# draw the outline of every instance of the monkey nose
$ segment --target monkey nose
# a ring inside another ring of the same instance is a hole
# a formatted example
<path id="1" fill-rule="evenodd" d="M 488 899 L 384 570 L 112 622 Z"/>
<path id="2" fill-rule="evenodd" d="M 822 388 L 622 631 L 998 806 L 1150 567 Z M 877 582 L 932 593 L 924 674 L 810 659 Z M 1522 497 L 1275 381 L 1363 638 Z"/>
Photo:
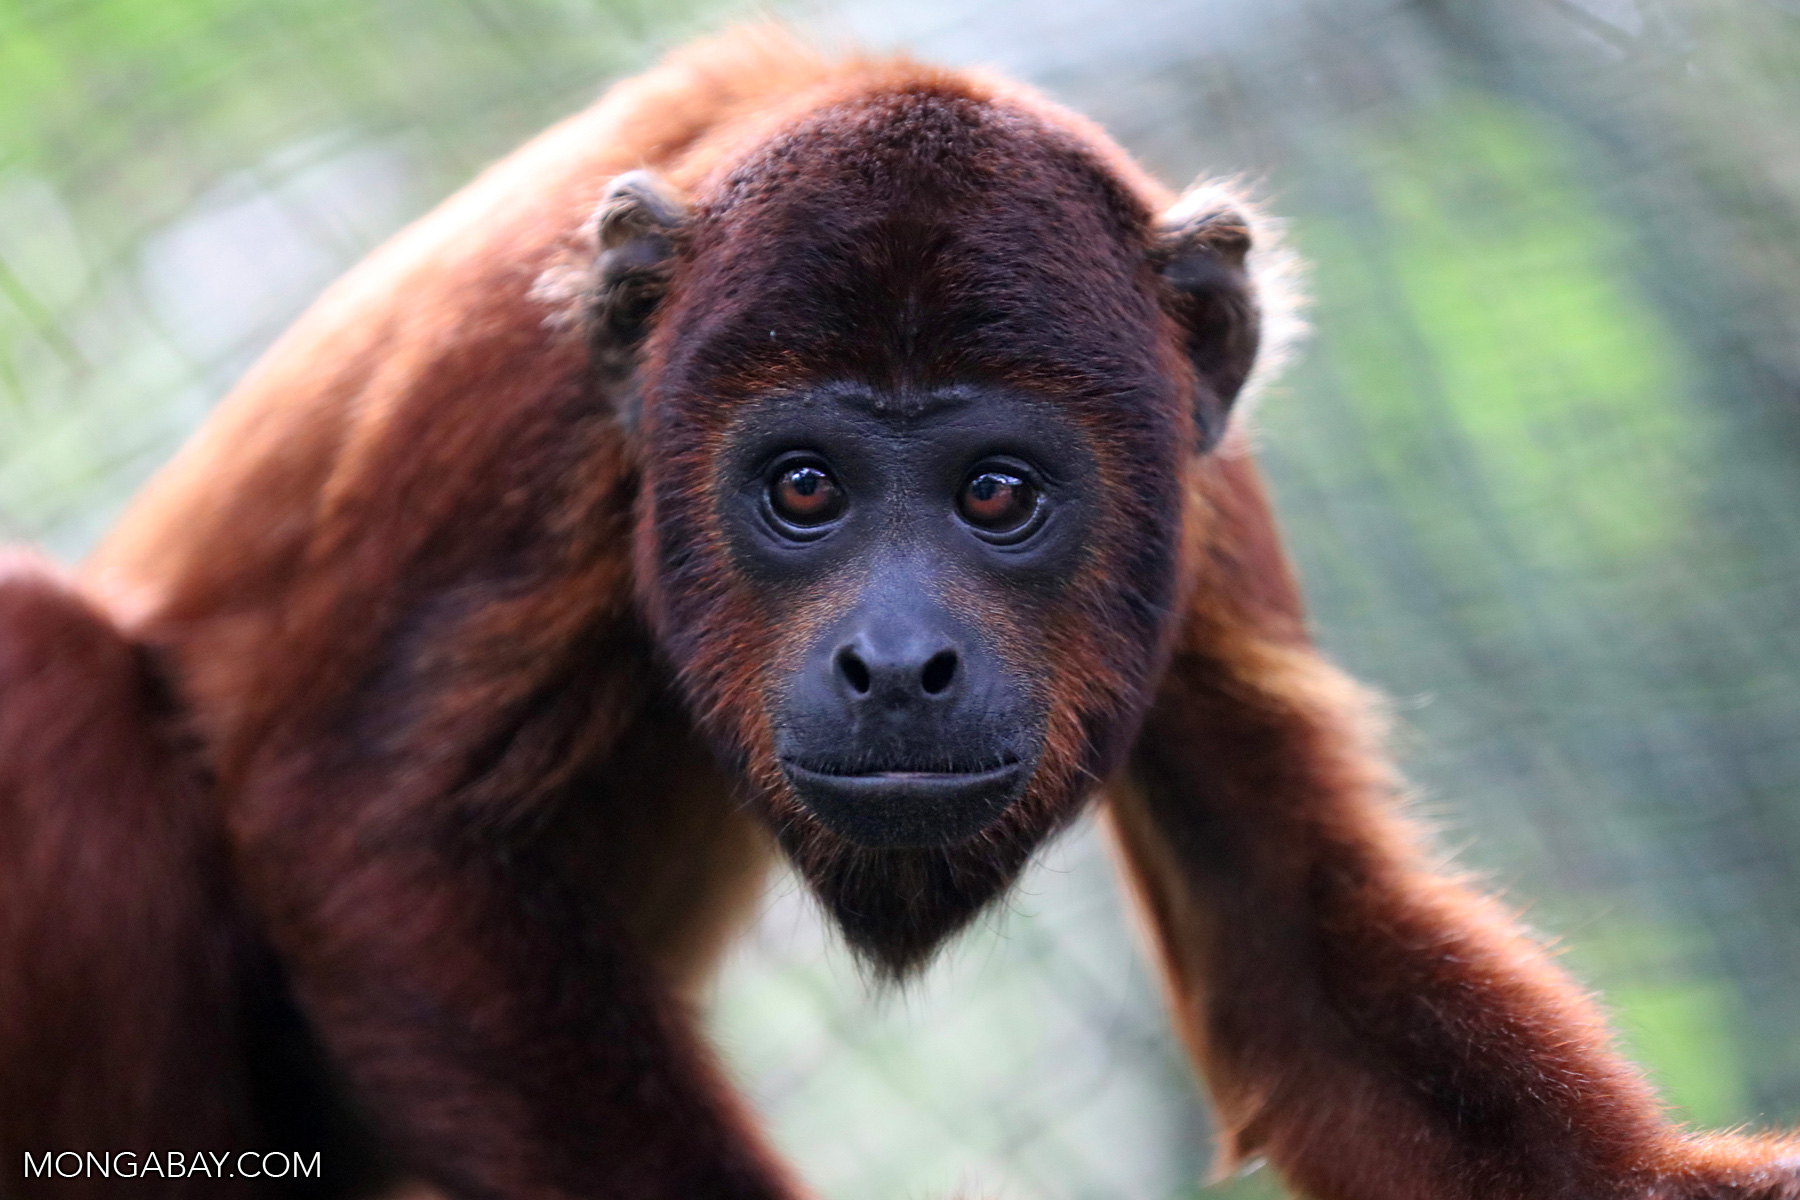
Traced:
<path id="1" fill-rule="evenodd" d="M 883 646 L 882 640 L 861 635 L 840 646 L 832 656 L 834 679 L 853 702 L 867 701 L 903 704 L 910 701 L 927 701 L 950 694 L 960 674 L 960 655 L 952 645 L 919 637 L 900 637 Z"/>

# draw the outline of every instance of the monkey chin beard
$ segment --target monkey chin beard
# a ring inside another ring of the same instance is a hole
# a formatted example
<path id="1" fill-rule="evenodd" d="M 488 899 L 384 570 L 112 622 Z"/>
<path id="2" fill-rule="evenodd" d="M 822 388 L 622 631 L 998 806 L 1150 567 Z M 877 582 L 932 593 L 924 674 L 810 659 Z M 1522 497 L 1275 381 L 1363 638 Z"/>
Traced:
<path id="1" fill-rule="evenodd" d="M 1072 816 L 1032 819 L 1029 798 L 1014 805 L 997 822 L 965 842 L 939 847 L 862 847 L 830 832 L 788 796 L 775 807 L 777 837 L 790 860 L 834 920 L 855 956 L 878 983 L 898 984 L 920 971 L 945 942 L 1009 890 L 1037 846 Z"/>

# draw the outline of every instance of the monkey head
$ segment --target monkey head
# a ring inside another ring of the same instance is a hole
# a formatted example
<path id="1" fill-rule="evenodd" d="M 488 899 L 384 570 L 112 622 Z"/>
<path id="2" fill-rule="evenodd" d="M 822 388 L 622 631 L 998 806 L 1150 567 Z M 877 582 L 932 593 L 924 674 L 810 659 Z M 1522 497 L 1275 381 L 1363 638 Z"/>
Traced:
<path id="1" fill-rule="evenodd" d="M 1090 127 L 1039 102 L 915 78 L 818 102 L 690 186 L 686 197 L 641 171 L 616 179 L 601 210 L 592 320 L 596 365 L 629 400 L 642 473 L 634 559 L 643 608 L 693 708 L 791 858 L 865 960 L 891 975 L 906 971 L 1005 889 L 1041 840 L 1070 820 L 1131 745 L 1166 658 L 1182 579 L 1184 497 L 1191 459 L 1212 446 L 1256 352 L 1257 310 L 1245 270 L 1247 226 L 1233 210 L 1191 205 L 1159 220 L 1125 158 Z"/>

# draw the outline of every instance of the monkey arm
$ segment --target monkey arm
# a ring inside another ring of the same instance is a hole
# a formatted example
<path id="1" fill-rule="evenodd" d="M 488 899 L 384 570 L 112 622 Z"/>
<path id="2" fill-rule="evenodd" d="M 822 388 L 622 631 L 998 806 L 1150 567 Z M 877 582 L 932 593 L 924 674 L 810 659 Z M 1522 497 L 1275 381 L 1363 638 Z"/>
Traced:
<path id="1" fill-rule="evenodd" d="M 1261 590 L 1240 586 L 1229 609 L 1204 578 L 1156 703 L 1109 810 L 1113 830 L 1164 971 L 1176 1026 L 1215 1095 L 1227 1162 L 1265 1154 L 1303 1194 L 1340 1200 L 1584 1197 L 1800 1197 L 1800 1143 L 1685 1136 L 1669 1127 L 1642 1077 L 1612 1051 L 1595 1007 L 1497 907 L 1433 867 L 1394 808 L 1393 783 L 1371 743 L 1363 696 L 1306 645 L 1261 499 L 1245 461 L 1207 518 L 1217 541 L 1205 551 L 1206 572 L 1263 571 Z"/>
<path id="2" fill-rule="evenodd" d="M 260 1145 L 240 1078 L 232 1072 L 244 1033 L 232 1002 L 234 969 L 243 945 L 228 896 L 224 846 L 211 799 L 170 728 L 166 701 L 139 653 L 102 614 L 34 556 L 0 549 L 0 1193 L 96 1197 L 116 1193 L 118 1184 L 94 1178 L 20 1183 L 22 1154 L 173 1148 L 222 1152 Z M 209 1180 L 221 1197 L 244 1195 L 245 1180 Z M 141 1179 L 147 1197 L 171 1191 Z"/>
<path id="3" fill-rule="evenodd" d="M 457 1197 L 770 1200 L 799 1194 L 752 1128 L 685 1012 L 595 876 L 595 839 L 624 836 L 611 822 L 612 791 L 628 789 L 634 808 L 675 805 L 645 769 L 558 771 L 547 764 L 580 748 L 576 730 L 590 719 L 581 704 L 560 713 L 553 703 L 484 752 L 437 726 L 422 734 L 410 726 L 377 752 L 361 737 L 352 748 L 270 756 L 274 769 L 252 773 L 233 828 L 254 897 L 308 1019 L 400 1164 Z M 417 714 L 425 701 L 403 689 L 384 693 L 383 703 Z M 623 680 L 587 687 L 616 713 Z M 521 796 L 549 774 L 563 779 L 554 796 Z"/>
<path id="4" fill-rule="evenodd" d="M 380 809 L 394 778 L 339 782 L 358 803 L 337 804 L 330 819 L 298 822 L 255 846 L 264 897 L 278 907 L 271 933 L 290 968 L 301 1005 L 401 1163 L 458 1197 L 770 1198 L 795 1195 L 753 1133 L 680 1007 L 605 912 L 549 852 L 511 846 L 447 829 L 356 819 L 355 811 Z"/>

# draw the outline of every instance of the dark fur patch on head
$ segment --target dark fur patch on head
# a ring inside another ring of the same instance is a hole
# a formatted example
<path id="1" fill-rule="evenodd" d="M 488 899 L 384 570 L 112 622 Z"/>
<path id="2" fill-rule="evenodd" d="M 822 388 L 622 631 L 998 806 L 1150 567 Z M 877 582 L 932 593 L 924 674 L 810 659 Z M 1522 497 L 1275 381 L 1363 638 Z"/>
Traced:
<path id="1" fill-rule="evenodd" d="M 1154 393 L 1163 383 L 1152 347 L 1160 328 L 1154 293 L 1147 288 L 1150 214 L 1085 145 L 1035 116 L 967 92 L 966 85 L 923 81 L 825 108 L 776 136 L 729 173 L 697 207 L 682 285 L 704 304 L 703 320 L 679 317 L 668 370 L 697 387 L 731 387 L 850 375 L 880 388 L 997 378 L 1109 398 L 1135 386 Z"/>

